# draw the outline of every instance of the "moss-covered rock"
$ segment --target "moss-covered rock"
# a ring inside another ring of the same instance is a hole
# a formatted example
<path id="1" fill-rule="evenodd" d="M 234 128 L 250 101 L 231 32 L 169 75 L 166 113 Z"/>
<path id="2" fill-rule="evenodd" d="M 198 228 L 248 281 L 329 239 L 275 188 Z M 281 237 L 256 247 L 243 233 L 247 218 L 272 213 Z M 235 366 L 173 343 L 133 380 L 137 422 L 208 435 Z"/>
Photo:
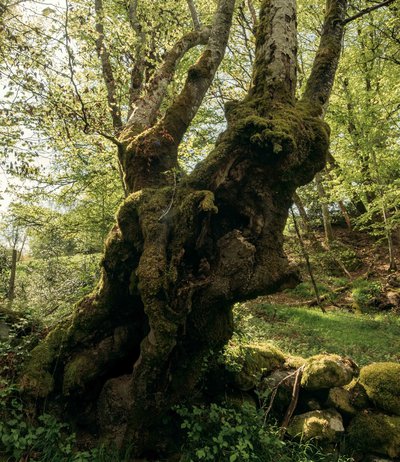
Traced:
<path id="1" fill-rule="evenodd" d="M 269 343 L 254 343 L 254 344 L 245 345 L 243 354 L 244 360 L 240 371 L 235 374 L 234 378 L 235 384 L 240 390 L 247 391 L 257 386 L 264 374 L 275 369 L 280 366 L 285 362 L 284 354 L 277 348 L 273 345 Z"/>
<path id="2" fill-rule="evenodd" d="M 344 414 L 355 415 L 357 411 L 351 402 L 351 395 L 349 391 L 339 387 L 335 387 L 331 389 L 330 388 L 327 402 L 328 406 L 333 407 L 339 411 Z"/>
<path id="3" fill-rule="evenodd" d="M 400 456 L 400 417 L 394 416 L 389 416 L 379 413 L 364 412 L 357 415 L 351 422 L 348 428 L 348 444 L 351 449 L 364 453 L 376 453 L 388 456 L 394 458 Z"/>
<path id="4" fill-rule="evenodd" d="M 350 402 L 352 406 L 359 410 L 365 409 L 371 406 L 371 402 L 368 396 L 364 387 L 360 382 L 358 378 L 355 378 L 348 384 L 343 387 L 350 393 Z"/>
<path id="5" fill-rule="evenodd" d="M 341 415 L 336 410 L 316 410 L 295 416 L 287 429 L 288 434 L 294 437 L 299 437 L 306 440 L 315 439 L 326 442 L 335 442 L 343 434 L 344 428 Z"/>
<path id="6" fill-rule="evenodd" d="M 384 362 L 380 363 L 374 363 L 362 368 L 360 372 L 360 382 L 364 387 L 368 396 L 374 403 L 377 407 L 389 413 L 393 414 L 400 415 L 400 364 L 392 362 Z"/>
<path id="7" fill-rule="evenodd" d="M 349 383 L 357 372 L 357 368 L 351 360 L 337 355 L 317 355 L 308 359 L 304 367 L 301 383 L 302 387 L 309 390 L 316 390 L 343 386 L 344 385 Z"/>

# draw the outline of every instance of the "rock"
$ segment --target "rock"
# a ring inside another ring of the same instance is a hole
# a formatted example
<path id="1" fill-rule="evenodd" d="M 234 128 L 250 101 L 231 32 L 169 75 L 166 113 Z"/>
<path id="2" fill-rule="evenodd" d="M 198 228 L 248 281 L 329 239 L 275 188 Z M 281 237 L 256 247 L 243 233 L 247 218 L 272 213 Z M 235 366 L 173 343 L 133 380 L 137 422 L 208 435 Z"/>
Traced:
<path id="1" fill-rule="evenodd" d="M 400 456 L 400 417 L 396 416 L 390 416 L 379 413 L 364 412 L 357 415 L 351 422 L 348 428 L 347 435 L 347 441 L 350 448 L 365 453 L 375 453 L 394 458 Z"/>
<path id="2" fill-rule="evenodd" d="M 288 434 L 294 437 L 300 437 L 307 440 L 311 439 L 315 439 L 329 443 L 334 442 L 343 434 L 344 428 L 341 415 L 335 410 L 318 410 L 295 416 L 287 429 Z"/>
<path id="3" fill-rule="evenodd" d="M 338 387 L 348 384 L 357 372 L 357 367 L 354 362 L 347 358 L 344 358 L 337 355 L 317 355 L 308 359 L 304 367 L 301 383 L 301 385 L 304 389 L 315 390 Z"/>
<path id="4" fill-rule="evenodd" d="M 365 389 L 359 381 L 358 379 L 354 379 L 347 385 L 343 387 L 349 392 L 350 396 L 350 401 L 351 405 L 360 410 L 365 409 L 371 406 L 371 403 L 369 399 Z"/>
<path id="5" fill-rule="evenodd" d="M 275 413 L 275 411 L 279 414 L 284 414 L 291 401 L 292 392 L 295 380 L 294 371 L 293 369 L 286 370 L 284 369 L 277 369 L 261 381 L 257 391 L 260 397 L 260 401 L 264 401 L 264 405 L 269 405 L 273 391 L 278 387 L 274 400 L 272 408 Z"/>
<path id="6" fill-rule="evenodd" d="M 251 393 L 244 392 L 232 390 L 225 393 L 225 402 L 231 406 L 237 408 L 241 408 L 245 406 L 252 408 L 256 411 L 257 409 L 257 403 L 255 398 Z"/>
<path id="7" fill-rule="evenodd" d="M 247 391 L 256 387 L 264 374 L 275 369 L 283 364 L 285 360 L 285 358 L 282 352 L 270 343 L 259 343 L 255 344 L 250 344 L 245 347 L 243 364 L 241 370 L 235 374 L 234 379 L 235 384 L 241 391 Z"/>
<path id="8" fill-rule="evenodd" d="M 309 399 L 306 403 L 307 408 L 308 408 L 313 411 L 317 410 L 321 410 L 321 405 L 317 399 Z"/>
<path id="9" fill-rule="evenodd" d="M 331 389 L 330 388 L 327 403 L 328 407 L 333 407 L 339 411 L 344 414 L 355 415 L 357 412 L 351 403 L 351 395 L 349 391 L 339 387 L 335 387 Z"/>
<path id="10" fill-rule="evenodd" d="M 365 389 L 368 396 L 377 407 L 391 414 L 400 415 L 400 364 L 392 362 L 384 362 L 380 363 L 374 363 L 362 368 L 360 372 L 360 382 Z"/>
<path id="11" fill-rule="evenodd" d="M 127 423 L 129 410 L 131 405 L 129 389 L 131 377 L 130 375 L 123 376 L 111 379 L 106 382 L 99 397 L 97 413 L 99 425 L 102 435 L 109 441 L 113 443 L 116 447 L 120 447 L 124 436 Z"/>

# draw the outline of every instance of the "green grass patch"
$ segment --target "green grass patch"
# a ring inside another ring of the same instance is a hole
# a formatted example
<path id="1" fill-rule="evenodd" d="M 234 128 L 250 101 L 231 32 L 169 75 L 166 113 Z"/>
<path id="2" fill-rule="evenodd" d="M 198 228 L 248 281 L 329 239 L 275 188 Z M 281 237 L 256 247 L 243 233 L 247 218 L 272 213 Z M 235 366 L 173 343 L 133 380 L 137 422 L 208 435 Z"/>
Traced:
<path id="1" fill-rule="evenodd" d="M 249 311 L 250 304 L 237 306 L 239 327 L 246 334 L 274 342 L 280 349 L 290 354 L 306 357 L 321 353 L 332 353 L 349 356 L 360 365 L 378 361 L 400 361 L 400 317 L 391 314 L 381 315 L 353 314 L 340 311 L 331 311 L 325 314 L 315 308 L 294 307 L 266 304 L 251 305 L 251 315 L 245 316 L 243 311 Z M 246 319 L 246 325 L 239 320 Z"/>

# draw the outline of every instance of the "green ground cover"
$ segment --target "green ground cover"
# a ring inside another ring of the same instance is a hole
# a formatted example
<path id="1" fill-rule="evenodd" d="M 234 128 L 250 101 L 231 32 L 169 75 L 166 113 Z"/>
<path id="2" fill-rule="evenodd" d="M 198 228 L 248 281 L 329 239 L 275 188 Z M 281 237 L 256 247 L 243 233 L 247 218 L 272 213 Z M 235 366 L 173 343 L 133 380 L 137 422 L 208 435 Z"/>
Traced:
<path id="1" fill-rule="evenodd" d="M 400 317 L 393 314 L 357 314 L 345 312 L 340 310 L 328 311 L 325 315 L 317 308 L 310 308 L 271 304 L 254 302 L 236 306 L 239 327 L 246 335 L 272 341 L 286 353 L 306 357 L 321 353 L 331 353 L 349 356 L 360 365 L 381 361 L 400 361 Z"/>

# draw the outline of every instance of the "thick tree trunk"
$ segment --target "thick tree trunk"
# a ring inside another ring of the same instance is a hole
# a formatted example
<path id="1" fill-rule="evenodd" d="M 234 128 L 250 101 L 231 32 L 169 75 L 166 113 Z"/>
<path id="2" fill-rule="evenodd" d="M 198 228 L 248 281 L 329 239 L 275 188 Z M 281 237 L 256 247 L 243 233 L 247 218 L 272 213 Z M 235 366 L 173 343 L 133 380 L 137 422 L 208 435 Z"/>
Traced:
<path id="1" fill-rule="evenodd" d="M 329 129 L 319 117 L 330 91 L 340 46 L 345 1 L 329 1 L 325 32 L 339 40 L 339 47 L 328 46 L 318 51 L 314 72 L 321 72 L 322 59 L 331 83 L 316 87 L 319 96 L 315 100 L 312 88 L 301 102 L 295 103 L 296 33 L 295 1 L 263 1 L 257 33 L 256 61 L 252 89 L 243 101 L 229 104 L 226 110 L 228 128 L 220 137 L 213 152 L 190 175 L 179 182 L 176 177 L 176 150 L 206 91 L 222 58 L 230 20 L 226 4 L 233 10 L 233 2 L 221 0 L 206 49 L 199 61 L 190 69 L 184 89 L 159 122 L 142 133 L 132 118 L 122 133 L 119 153 L 129 195 L 118 211 L 116 224 L 108 239 L 102 264 L 102 277 L 96 291 L 78 304 L 70 325 L 57 327 L 34 351 L 22 378 L 24 388 L 37 397 L 57 398 L 68 407 L 69 414 L 93 415 L 96 405 L 101 430 L 115 441 L 133 444 L 137 455 L 162 451 L 159 429 L 162 418 L 173 405 L 188 399 L 194 392 L 203 373 L 205 359 L 224 345 L 232 334 L 231 306 L 235 301 L 274 291 L 297 278 L 289 268 L 282 249 L 284 228 L 294 192 L 298 186 L 310 181 L 324 165 L 328 147 Z"/>

